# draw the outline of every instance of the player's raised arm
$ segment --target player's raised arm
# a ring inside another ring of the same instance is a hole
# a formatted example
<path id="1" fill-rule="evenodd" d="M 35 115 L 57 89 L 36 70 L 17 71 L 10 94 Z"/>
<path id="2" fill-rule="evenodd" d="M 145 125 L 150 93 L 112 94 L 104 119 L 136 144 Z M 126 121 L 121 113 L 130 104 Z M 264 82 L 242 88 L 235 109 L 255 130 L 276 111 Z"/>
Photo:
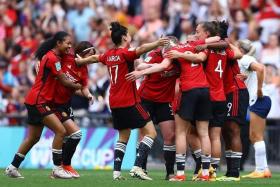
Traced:
<path id="1" fill-rule="evenodd" d="M 165 58 L 161 63 L 151 64 L 150 63 L 150 67 L 140 71 L 134 71 L 130 73 L 129 72 L 126 76 L 126 80 L 133 81 L 140 78 L 141 77 L 145 75 L 148 75 L 154 73 L 163 71 L 170 66 L 171 62 L 172 63 L 170 59 Z"/>
<path id="2" fill-rule="evenodd" d="M 220 42 L 208 43 L 201 45 L 196 46 L 196 51 L 202 51 L 206 49 L 210 49 L 217 50 L 225 49 L 230 46 L 229 45 L 226 41 L 218 41 Z"/>
<path id="3" fill-rule="evenodd" d="M 242 58 L 243 55 L 239 48 L 233 45 L 234 44 L 229 44 L 229 46 L 234 53 L 233 59 L 238 59 Z"/>
<path id="4" fill-rule="evenodd" d="M 92 55 L 88 57 L 84 58 L 83 58 L 78 55 L 77 54 L 77 58 L 75 58 L 75 61 L 78 66 L 89 64 L 96 63 L 98 62 L 99 58 L 100 55 Z"/>
<path id="5" fill-rule="evenodd" d="M 207 59 L 207 55 L 203 52 L 201 52 L 196 54 L 189 51 L 181 52 L 174 50 L 170 50 L 172 51 L 167 52 L 166 57 L 170 59 L 173 59 L 182 58 L 193 63 L 201 63 L 203 62 Z"/>
<path id="6" fill-rule="evenodd" d="M 169 39 L 164 37 L 165 38 L 161 38 L 156 41 L 151 43 L 147 43 L 140 46 L 136 48 L 136 54 L 139 56 L 158 47 L 161 46 L 168 45 L 169 43 Z"/>

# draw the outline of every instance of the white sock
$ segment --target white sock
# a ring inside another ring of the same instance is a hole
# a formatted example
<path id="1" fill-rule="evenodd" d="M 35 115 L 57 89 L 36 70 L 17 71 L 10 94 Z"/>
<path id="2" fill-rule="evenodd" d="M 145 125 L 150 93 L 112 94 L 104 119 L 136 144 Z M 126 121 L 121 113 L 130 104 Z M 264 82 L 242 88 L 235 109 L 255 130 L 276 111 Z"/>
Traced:
<path id="1" fill-rule="evenodd" d="M 266 151 L 265 142 L 263 141 L 259 141 L 254 144 L 255 153 L 255 157 L 256 171 L 262 172 L 268 167 L 267 164 Z"/>
<path id="2" fill-rule="evenodd" d="M 121 172 L 119 171 L 113 171 L 113 176 L 116 177 L 120 176 L 121 174 Z"/>
<path id="3" fill-rule="evenodd" d="M 178 170 L 177 172 L 177 176 L 180 176 L 184 175 L 184 170 Z"/>

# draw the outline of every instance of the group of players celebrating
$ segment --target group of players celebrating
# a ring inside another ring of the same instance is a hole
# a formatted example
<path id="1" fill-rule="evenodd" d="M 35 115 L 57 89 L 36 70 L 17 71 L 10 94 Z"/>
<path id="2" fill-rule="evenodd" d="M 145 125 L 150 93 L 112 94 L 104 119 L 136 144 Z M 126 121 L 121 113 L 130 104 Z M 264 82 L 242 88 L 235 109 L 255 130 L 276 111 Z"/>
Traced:
<path id="1" fill-rule="evenodd" d="M 253 58 L 254 49 L 248 40 L 239 41 L 236 46 L 227 41 L 228 23 L 214 21 L 197 24 L 195 35 L 190 35 L 185 43 L 179 43 L 175 37 L 163 37 L 152 43 L 147 43 L 135 48 L 130 47 L 131 38 L 127 28 L 116 22 L 110 23 L 111 37 L 115 47 L 102 54 L 97 54 L 91 43 L 85 41 L 80 43 L 72 50 L 70 35 L 64 32 L 58 32 L 50 39 L 42 43 L 36 53 L 36 57 L 40 60 L 38 64 L 36 80 L 26 98 L 25 104 L 28 111 L 28 134 L 16 153 L 12 162 L 5 170 L 7 176 L 19 178 L 23 178 L 18 169 L 25 156 L 32 147 L 40 138 L 44 125 L 55 133 L 52 149 L 54 167 L 51 174 L 51 178 L 80 178 L 79 174 L 71 166 L 71 160 L 82 135 L 80 129 L 74 121 L 70 103 L 72 94 L 78 94 L 93 100 L 87 85 L 87 64 L 99 62 L 107 66 L 110 77 L 110 89 L 109 102 L 113 120 L 113 126 L 119 133 L 119 138 L 116 144 L 115 149 L 113 180 L 125 180 L 120 171 L 129 138 L 132 129 L 139 128 L 139 142 L 136 149 L 137 154 L 134 165 L 130 172 L 130 176 L 144 180 L 152 180 L 147 171 L 147 158 L 157 135 L 154 124 L 159 125 L 164 141 L 163 147 L 166 170 L 166 180 L 173 181 L 186 181 L 185 166 L 187 147 L 191 149 L 196 166 L 192 180 L 197 181 L 240 181 L 240 162 L 242 155 L 242 146 L 240 136 L 240 125 L 247 125 L 246 116 L 248 107 L 250 112 L 250 139 L 254 145 L 255 150 L 256 170 L 245 177 L 252 178 L 259 178 L 272 177 L 267 165 L 265 145 L 263 138 L 265 126 L 265 119 L 271 107 L 271 99 L 263 91 L 264 67 Z M 227 165 L 227 173 L 220 178 L 215 175 L 220 162 L 221 154 L 221 134 L 225 143 L 225 153 Z M 144 77 L 138 90 L 135 80 Z M 143 61 L 134 62 L 143 54 L 147 54 Z M 174 168 L 175 162 L 178 168 L 175 174 Z"/>

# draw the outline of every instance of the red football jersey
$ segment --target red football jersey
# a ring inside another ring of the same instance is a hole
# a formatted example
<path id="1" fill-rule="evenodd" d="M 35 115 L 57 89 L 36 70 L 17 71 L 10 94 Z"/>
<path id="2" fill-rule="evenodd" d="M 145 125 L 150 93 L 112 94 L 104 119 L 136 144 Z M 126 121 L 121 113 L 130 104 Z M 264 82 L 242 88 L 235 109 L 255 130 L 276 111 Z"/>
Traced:
<path id="1" fill-rule="evenodd" d="M 131 49 L 125 48 L 115 48 L 109 50 L 103 54 L 99 56 L 99 61 L 106 65 L 107 65 L 108 71 L 110 75 L 110 89 L 109 102 L 111 108 L 116 108 L 127 107 L 132 106 L 140 102 L 140 98 L 138 94 L 135 81 L 132 82 L 125 79 L 125 75 L 134 70 L 134 60 L 138 58 L 135 49 L 129 48 Z"/>
<path id="2" fill-rule="evenodd" d="M 57 78 L 56 80 L 57 75 L 61 74 L 62 72 L 61 68 L 60 57 L 57 56 L 54 51 L 50 50 L 49 52 L 45 54 L 40 63 L 39 70 L 35 80 L 35 82 L 31 89 L 28 93 L 25 99 L 25 103 L 30 104 L 28 105 L 40 104 L 48 102 L 52 102 L 54 98 L 54 94 L 57 84 Z"/>
<path id="3" fill-rule="evenodd" d="M 138 90 L 139 95 L 143 98 L 151 101 L 158 102 L 172 102 L 174 98 L 174 96 L 176 80 L 179 76 L 179 68 L 176 64 L 171 64 L 171 66 L 164 71 L 162 72 L 156 73 L 146 76 Z M 145 62 L 149 64 L 160 63 L 162 62 L 164 58 L 162 56 L 161 51 L 160 49 L 156 49 L 148 54 L 149 55 L 145 58 Z"/>
<path id="4" fill-rule="evenodd" d="M 71 82 L 76 83 L 80 83 L 83 87 L 87 87 L 88 77 L 88 73 L 87 66 L 85 65 L 81 66 L 77 66 L 75 62 L 75 55 L 72 51 L 67 54 L 63 55 L 61 59 L 62 67 L 62 71 Z M 57 104 L 64 104 L 69 102 L 71 98 L 72 95 L 74 94 L 75 90 L 68 88 L 64 86 L 59 82 L 58 81 L 56 88 L 54 102 Z"/>
<path id="5" fill-rule="evenodd" d="M 204 72 L 203 65 L 202 63 L 199 64 L 193 63 L 182 58 L 179 58 L 177 59 L 180 65 L 180 76 L 181 90 L 184 91 L 188 91 L 195 88 L 208 88 L 209 86 L 208 82 L 207 81 L 206 76 Z M 174 47 L 174 50 L 181 52 L 189 51 L 193 53 L 195 52 L 195 49 L 193 45 L 185 44 L 184 45 L 180 45 L 176 47 Z"/>
<path id="6" fill-rule="evenodd" d="M 236 77 L 237 74 L 240 74 L 240 71 L 237 60 L 229 60 L 226 67 L 224 79 L 224 90 L 226 95 L 238 89 L 245 89 L 246 87 L 245 82 L 237 78 Z"/>
<path id="7" fill-rule="evenodd" d="M 223 79 L 225 70 L 226 68 L 227 59 L 231 59 L 235 56 L 232 50 L 226 49 L 227 50 L 216 51 L 210 50 L 206 50 L 205 52 L 208 57 L 207 58 L 205 69 L 206 76 L 209 84 L 210 89 L 210 100 L 213 101 L 225 101 L 226 99 L 224 89 Z"/>

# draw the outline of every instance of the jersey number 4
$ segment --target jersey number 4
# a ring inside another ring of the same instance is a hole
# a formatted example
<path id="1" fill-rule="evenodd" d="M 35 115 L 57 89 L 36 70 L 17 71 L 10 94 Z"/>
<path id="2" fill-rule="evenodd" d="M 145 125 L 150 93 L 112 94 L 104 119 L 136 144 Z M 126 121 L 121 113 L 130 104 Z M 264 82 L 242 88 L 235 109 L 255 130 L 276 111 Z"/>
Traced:
<path id="1" fill-rule="evenodd" d="M 109 67 L 110 78 L 111 80 L 111 84 L 116 84 L 118 76 L 118 65 L 114 65 L 114 66 Z"/>
<path id="2" fill-rule="evenodd" d="M 216 68 L 215 67 L 215 72 L 218 72 L 219 73 L 219 77 L 222 78 L 223 71 L 222 66 L 222 60 L 219 60 Z"/>

